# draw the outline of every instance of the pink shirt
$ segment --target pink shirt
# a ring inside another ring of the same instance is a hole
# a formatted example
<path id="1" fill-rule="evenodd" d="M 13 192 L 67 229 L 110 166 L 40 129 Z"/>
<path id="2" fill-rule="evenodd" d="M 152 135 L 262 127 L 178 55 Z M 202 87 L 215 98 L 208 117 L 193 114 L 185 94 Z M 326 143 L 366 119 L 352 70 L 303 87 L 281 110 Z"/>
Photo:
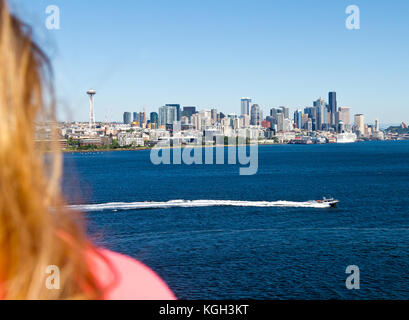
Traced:
<path id="1" fill-rule="evenodd" d="M 140 262 L 132 258 L 110 251 L 103 249 L 97 249 L 98 253 L 104 257 L 106 261 L 97 256 L 93 255 L 91 259 L 93 264 L 93 269 L 100 284 L 104 288 L 108 287 L 105 293 L 104 300 L 176 300 L 175 296 L 163 280 L 152 270 Z M 106 262 L 108 262 L 111 267 L 107 266 Z"/>

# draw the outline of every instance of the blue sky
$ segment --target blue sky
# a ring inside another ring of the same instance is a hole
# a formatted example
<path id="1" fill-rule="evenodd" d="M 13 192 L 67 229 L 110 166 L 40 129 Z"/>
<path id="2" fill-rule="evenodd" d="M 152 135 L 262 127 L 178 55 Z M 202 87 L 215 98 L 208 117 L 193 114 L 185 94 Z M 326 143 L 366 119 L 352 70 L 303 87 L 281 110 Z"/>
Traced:
<path id="1" fill-rule="evenodd" d="M 351 0 L 245 0 L 120 0 L 11 0 L 13 8 L 23 19 L 33 25 L 38 40 L 52 58 L 56 79 L 60 120 L 88 120 L 88 101 L 85 92 L 90 88 L 96 89 L 96 120 L 121 120 L 123 111 L 155 111 L 166 103 L 177 103 L 205 108 L 216 108 L 226 113 L 240 113 L 240 97 L 248 96 L 261 106 L 266 115 L 271 107 L 286 105 L 293 109 L 312 105 L 312 101 L 321 96 L 327 100 L 328 91 L 337 91 L 338 105 L 352 107 L 352 113 L 364 113 L 368 123 L 379 117 L 381 123 L 396 123 L 409 120 L 409 1 Z M 61 30 L 49 30 L 45 29 L 45 8 L 51 4 L 60 6 Z M 345 27 L 346 7 L 352 4 L 359 5 L 361 16 L 361 30 L 349 30 Z"/>

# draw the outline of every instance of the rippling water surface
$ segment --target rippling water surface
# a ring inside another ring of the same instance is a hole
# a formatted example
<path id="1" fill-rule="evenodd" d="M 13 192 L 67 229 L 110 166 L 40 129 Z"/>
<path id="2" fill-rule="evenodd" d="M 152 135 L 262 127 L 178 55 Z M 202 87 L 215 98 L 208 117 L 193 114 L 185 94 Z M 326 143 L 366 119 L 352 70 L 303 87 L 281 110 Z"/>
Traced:
<path id="1" fill-rule="evenodd" d="M 99 244 L 134 257 L 147 264 L 163 277 L 179 298 L 194 299 L 236 299 L 243 298 L 266 299 L 409 299 L 409 142 L 373 142 L 342 145 L 288 145 L 259 147 L 259 170 L 255 176 L 239 176 L 239 165 L 168 165 L 156 166 L 150 163 L 149 151 L 130 151 L 65 155 L 64 189 L 72 205 L 88 205 L 89 231 Z M 109 206 L 101 210 L 101 205 L 112 203 L 164 203 L 176 200 L 213 200 L 219 203 L 243 201 L 247 203 L 285 201 L 298 203 L 321 198 L 332 196 L 340 200 L 339 208 L 334 209 L 299 206 L 197 206 L 127 207 Z M 348 265 L 358 265 L 361 273 L 361 289 L 353 291 L 345 289 L 345 270 Z"/>

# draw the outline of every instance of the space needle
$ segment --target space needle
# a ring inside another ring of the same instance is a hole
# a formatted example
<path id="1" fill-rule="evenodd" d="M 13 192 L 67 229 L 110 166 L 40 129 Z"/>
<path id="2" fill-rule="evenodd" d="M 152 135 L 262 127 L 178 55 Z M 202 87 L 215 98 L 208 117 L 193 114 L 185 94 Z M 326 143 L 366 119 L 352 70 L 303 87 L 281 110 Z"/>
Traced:
<path id="1" fill-rule="evenodd" d="M 96 93 L 96 91 L 92 89 L 91 89 L 87 91 L 88 96 L 89 94 L 90 103 L 89 120 L 89 127 L 92 128 L 95 122 L 94 111 L 94 99 L 93 97 Z"/>

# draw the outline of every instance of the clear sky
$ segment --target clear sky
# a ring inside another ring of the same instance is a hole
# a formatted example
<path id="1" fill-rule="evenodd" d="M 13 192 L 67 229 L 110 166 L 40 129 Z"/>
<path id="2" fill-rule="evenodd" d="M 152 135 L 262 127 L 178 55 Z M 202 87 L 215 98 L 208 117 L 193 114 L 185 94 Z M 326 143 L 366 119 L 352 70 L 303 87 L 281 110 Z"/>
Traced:
<path id="1" fill-rule="evenodd" d="M 208 0 L 11 0 L 13 8 L 24 20 L 32 24 L 40 43 L 52 58 L 55 73 L 61 120 L 88 121 L 88 99 L 85 93 L 90 88 L 97 90 L 95 112 L 97 121 L 121 120 L 123 111 L 155 111 L 165 103 L 177 103 L 205 108 L 215 108 L 226 113 L 240 113 L 240 97 L 247 96 L 260 105 L 266 115 L 271 107 L 286 105 L 292 109 L 308 106 L 320 96 L 328 100 L 328 91 L 337 91 L 338 106 L 350 106 L 352 113 L 365 113 L 367 123 L 379 118 L 381 123 L 397 123 L 409 120 L 409 1 L 401 0 Z M 345 27 L 346 7 L 352 3 L 360 7 L 360 30 L 349 30 Z M 46 9 L 47 5 L 59 5 L 61 30 L 45 29 Z"/>

